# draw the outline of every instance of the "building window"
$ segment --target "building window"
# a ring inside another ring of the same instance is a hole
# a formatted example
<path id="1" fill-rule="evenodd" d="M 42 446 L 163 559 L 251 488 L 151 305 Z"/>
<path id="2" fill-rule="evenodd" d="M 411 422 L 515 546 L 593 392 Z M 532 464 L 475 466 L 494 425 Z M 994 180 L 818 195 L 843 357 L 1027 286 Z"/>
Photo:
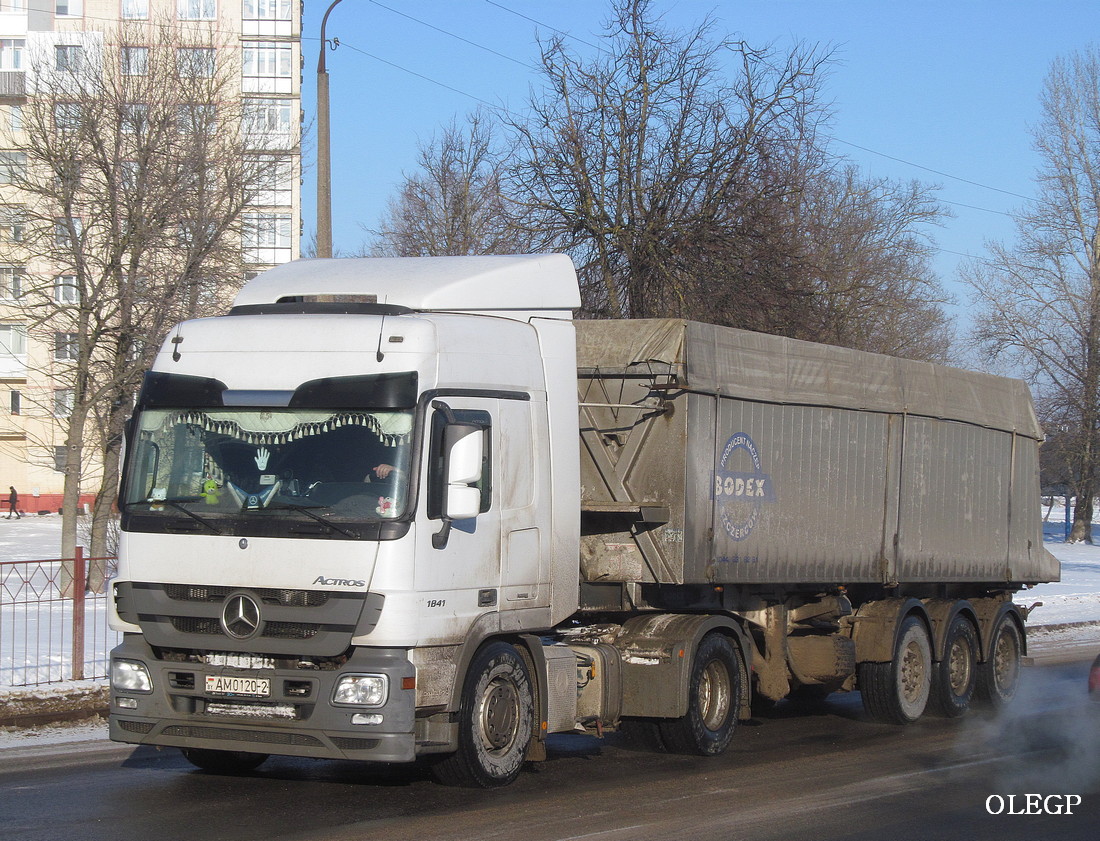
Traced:
<path id="1" fill-rule="evenodd" d="M 20 104 L 9 104 L 4 106 L 0 106 L 0 114 L 4 114 L 5 117 L 0 118 L 10 132 L 19 132 L 23 130 L 23 106 Z"/>
<path id="2" fill-rule="evenodd" d="M 215 71 L 215 49 L 208 47 L 183 47 L 177 49 L 177 67 L 180 77 L 203 78 L 213 78 Z"/>
<path id="3" fill-rule="evenodd" d="M 214 20 L 216 17 L 216 0 L 178 0 L 178 17 L 182 20 Z"/>
<path id="4" fill-rule="evenodd" d="M 68 102 L 70 103 L 58 103 L 54 105 L 54 122 L 55 128 L 59 131 L 77 131 L 81 126 L 83 115 L 83 109 L 80 103 Z"/>
<path id="5" fill-rule="evenodd" d="M 21 393 L 16 390 L 10 391 L 9 399 L 10 413 L 13 415 L 21 415 Z"/>
<path id="6" fill-rule="evenodd" d="M 243 105 L 245 126 L 249 141 L 255 148 L 275 148 L 290 142 L 292 135 L 292 124 L 293 104 L 292 100 L 272 99 L 251 99 L 245 101 Z"/>
<path id="7" fill-rule="evenodd" d="M 128 134 L 140 134 L 146 129 L 148 121 L 148 105 L 141 103 L 131 103 L 122 106 L 121 121 L 121 132 Z"/>
<path id="8" fill-rule="evenodd" d="M 252 263 L 275 264 L 289 261 L 291 257 L 292 237 L 292 214 L 266 213 L 244 214 L 243 248 L 245 260 Z"/>
<path id="9" fill-rule="evenodd" d="M 68 72 L 75 73 L 80 71 L 83 65 L 83 47 L 79 45 L 70 45 L 60 44 L 55 46 L 55 69 L 60 72 Z"/>
<path id="10" fill-rule="evenodd" d="M 294 163 L 290 158 L 254 158 L 249 160 L 249 165 L 254 167 L 254 174 L 246 191 L 246 202 L 252 206 L 272 206 L 291 205 L 293 201 Z"/>
<path id="11" fill-rule="evenodd" d="M 26 154 L 21 151 L 0 151 L 0 184 L 7 184 L 20 183 L 25 179 L 26 167 Z"/>
<path id="12" fill-rule="evenodd" d="M 190 103 L 177 107 L 177 132 L 182 135 L 195 137 L 200 136 L 213 137 L 216 133 L 217 126 L 216 119 L 216 110 L 214 105 Z"/>
<path id="13" fill-rule="evenodd" d="M 79 354 L 78 341 L 77 333 L 60 332 L 54 333 L 54 351 L 53 358 L 58 361 L 75 361 Z"/>
<path id="14" fill-rule="evenodd" d="M 55 0 L 55 15 L 63 17 L 77 17 L 82 16 L 83 12 L 82 8 L 83 0 Z"/>
<path id="15" fill-rule="evenodd" d="M 23 58 L 25 46 L 25 39 L 0 39 L 0 70 L 7 70 L 18 71 L 23 70 Z"/>
<path id="16" fill-rule="evenodd" d="M 82 220 L 78 217 L 60 217 L 54 219 L 55 246 L 61 249 L 78 247 L 82 234 Z"/>
<path id="17" fill-rule="evenodd" d="M 25 325 L 0 323 L 0 353 L 13 356 L 25 356 L 27 351 L 27 337 Z"/>
<path id="18" fill-rule="evenodd" d="M 140 46 L 123 46 L 120 51 L 120 69 L 123 76 L 145 76 L 148 72 L 148 60 L 149 52 L 148 47 Z"/>
<path id="19" fill-rule="evenodd" d="M 61 275 L 54 278 L 53 293 L 54 301 L 61 304 L 75 304 L 79 302 L 79 288 L 76 275 Z"/>
<path id="20" fill-rule="evenodd" d="M 71 388 L 62 388 L 53 390 L 53 416 L 63 418 L 71 416 L 74 406 L 74 390 Z"/>
<path id="21" fill-rule="evenodd" d="M 242 52 L 242 87 L 244 91 L 265 92 L 288 92 L 292 71 L 293 50 L 289 42 L 246 42 Z"/>
<path id="22" fill-rule="evenodd" d="M 291 17 L 291 6 L 292 0 L 243 0 L 242 17 L 246 20 L 278 20 L 289 21 Z"/>
<path id="23" fill-rule="evenodd" d="M 7 244 L 15 244 L 23 241 L 25 236 L 25 211 L 23 205 L 0 205 L 0 243 Z"/>
<path id="24" fill-rule="evenodd" d="M 25 268 L 18 266 L 0 266 L 0 298 L 13 300 L 18 298 L 23 294 L 23 290 L 25 275 Z"/>
<path id="25" fill-rule="evenodd" d="M 148 0 L 122 0 L 121 15 L 122 19 L 148 19 L 149 15 L 149 4 Z"/>

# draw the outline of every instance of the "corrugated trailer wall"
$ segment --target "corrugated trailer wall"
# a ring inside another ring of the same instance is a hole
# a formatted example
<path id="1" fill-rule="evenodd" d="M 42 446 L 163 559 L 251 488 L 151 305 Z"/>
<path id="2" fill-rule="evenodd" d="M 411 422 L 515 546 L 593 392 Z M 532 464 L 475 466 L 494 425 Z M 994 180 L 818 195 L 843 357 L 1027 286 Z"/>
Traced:
<path id="1" fill-rule="evenodd" d="M 1037 450 L 1040 434 L 1026 388 L 1017 381 L 693 322 L 655 320 L 622 322 L 578 322 L 579 385 L 582 407 L 582 507 L 588 509 L 582 564 L 585 580 L 738 583 L 1030 582 L 1057 578 L 1057 564 L 1041 546 Z"/>

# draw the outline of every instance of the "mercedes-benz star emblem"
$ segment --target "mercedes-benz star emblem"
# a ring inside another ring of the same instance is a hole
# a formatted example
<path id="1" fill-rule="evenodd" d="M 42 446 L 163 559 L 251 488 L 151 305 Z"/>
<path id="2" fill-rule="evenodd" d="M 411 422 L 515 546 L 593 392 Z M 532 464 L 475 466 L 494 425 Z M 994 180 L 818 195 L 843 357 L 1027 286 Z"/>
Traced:
<path id="1" fill-rule="evenodd" d="M 228 635 L 241 640 L 247 639 L 255 635 L 259 631 L 261 623 L 259 605 L 253 598 L 244 594 L 236 594 L 229 597 L 224 605 L 221 618 L 223 628 Z"/>

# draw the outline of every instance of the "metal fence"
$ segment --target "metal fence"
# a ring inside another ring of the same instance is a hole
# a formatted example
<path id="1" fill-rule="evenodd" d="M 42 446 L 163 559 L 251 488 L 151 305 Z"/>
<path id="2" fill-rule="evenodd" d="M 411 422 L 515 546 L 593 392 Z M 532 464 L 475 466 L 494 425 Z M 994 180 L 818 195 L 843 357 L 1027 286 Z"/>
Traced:
<path id="1" fill-rule="evenodd" d="M 69 681 L 104 678 L 108 676 L 110 650 L 117 644 L 120 634 L 108 628 L 108 606 L 106 593 L 88 592 L 88 569 L 106 573 L 104 581 L 110 580 L 115 558 L 85 558 L 79 547 L 75 559 L 0 561 L 0 687 L 22 687 Z"/>

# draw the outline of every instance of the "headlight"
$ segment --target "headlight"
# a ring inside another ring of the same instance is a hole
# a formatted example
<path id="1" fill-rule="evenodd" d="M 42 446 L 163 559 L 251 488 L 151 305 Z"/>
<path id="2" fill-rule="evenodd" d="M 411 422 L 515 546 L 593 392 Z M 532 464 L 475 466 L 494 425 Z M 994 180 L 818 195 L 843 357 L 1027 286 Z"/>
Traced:
<path id="1" fill-rule="evenodd" d="M 144 663 L 138 661 L 122 660 L 113 660 L 111 664 L 111 685 L 115 690 L 129 692 L 152 692 L 152 681 L 148 670 Z"/>
<path id="2" fill-rule="evenodd" d="M 384 675 L 357 675 L 353 674 L 343 676 L 338 680 L 333 693 L 333 703 L 337 705 L 376 706 L 383 706 L 387 700 L 388 688 L 388 678 Z"/>

